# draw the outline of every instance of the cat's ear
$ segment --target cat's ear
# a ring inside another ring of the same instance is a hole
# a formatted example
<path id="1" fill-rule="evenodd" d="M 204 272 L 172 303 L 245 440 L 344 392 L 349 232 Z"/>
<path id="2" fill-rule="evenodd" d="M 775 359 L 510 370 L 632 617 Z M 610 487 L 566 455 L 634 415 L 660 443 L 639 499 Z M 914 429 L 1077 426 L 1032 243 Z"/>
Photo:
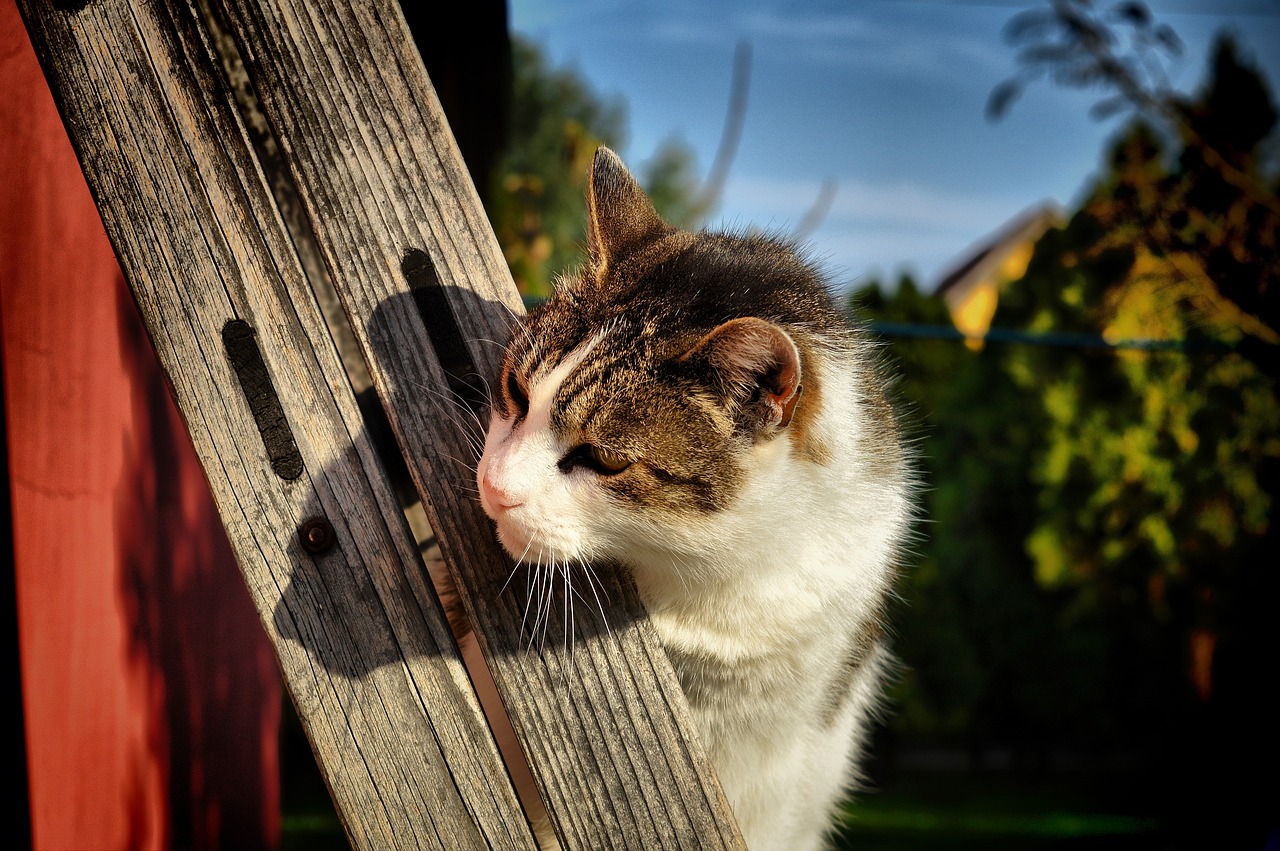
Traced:
<path id="1" fill-rule="evenodd" d="M 704 373 L 709 372 L 736 412 L 740 424 L 749 429 L 758 440 L 789 426 L 802 391 L 800 353 L 794 341 L 783 329 L 760 318 L 747 317 L 726 321 L 704 337 L 681 358 L 682 362 L 699 365 Z"/>
<path id="2" fill-rule="evenodd" d="M 602 146 L 596 150 L 589 177 L 588 204 L 588 252 L 597 281 L 603 280 L 612 264 L 631 249 L 671 230 L 661 218 L 644 192 L 618 156 L 607 147 Z"/>

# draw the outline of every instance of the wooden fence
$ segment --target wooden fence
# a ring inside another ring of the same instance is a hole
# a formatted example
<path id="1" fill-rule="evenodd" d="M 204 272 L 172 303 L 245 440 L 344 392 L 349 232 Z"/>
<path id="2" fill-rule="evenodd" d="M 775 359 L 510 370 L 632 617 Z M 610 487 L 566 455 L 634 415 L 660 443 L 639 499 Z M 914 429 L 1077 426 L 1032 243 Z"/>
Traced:
<path id="1" fill-rule="evenodd" d="M 692 727 L 682 692 L 628 579 L 597 565 L 607 591 L 601 620 L 578 616 L 574 645 L 549 641 L 532 651 L 522 630 L 523 590 L 475 500 L 466 422 L 458 406 L 478 405 L 474 377 L 492 374 L 519 299 L 397 5 L 389 0 L 20 0 L 21 11 L 111 239 L 197 449 L 234 550 L 351 843 L 358 849 L 537 847 L 425 568 L 420 549 L 373 436 L 387 423 L 429 520 L 561 845 L 567 849 L 742 848 L 733 819 Z M 377 399 L 362 405 L 356 395 L 371 381 Z"/>

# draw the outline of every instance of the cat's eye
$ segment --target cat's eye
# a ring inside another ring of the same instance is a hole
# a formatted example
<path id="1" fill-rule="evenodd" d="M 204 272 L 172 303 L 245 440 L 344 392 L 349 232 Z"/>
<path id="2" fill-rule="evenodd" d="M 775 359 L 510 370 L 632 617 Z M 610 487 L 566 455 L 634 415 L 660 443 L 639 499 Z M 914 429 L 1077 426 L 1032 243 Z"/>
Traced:
<path id="1" fill-rule="evenodd" d="M 508 399 L 518 415 L 524 415 L 528 413 L 529 402 L 526 394 L 519 381 L 517 373 L 514 369 L 508 369 L 506 374 L 505 387 Z"/>
<path id="2" fill-rule="evenodd" d="M 629 467 L 632 462 L 620 454 L 592 445 L 588 445 L 588 456 L 593 466 L 603 473 L 608 474 L 617 474 Z"/>
<path id="3" fill-rule="evenodd" d="M 624 471 L 632 464 L 631 460 L 620 454 L 592 444 L 584 444 L 569 452 L 559 463 L 559 468 L 566 473 L 578 466 L 587 467 L 601 475 L 615 475 Z"/>

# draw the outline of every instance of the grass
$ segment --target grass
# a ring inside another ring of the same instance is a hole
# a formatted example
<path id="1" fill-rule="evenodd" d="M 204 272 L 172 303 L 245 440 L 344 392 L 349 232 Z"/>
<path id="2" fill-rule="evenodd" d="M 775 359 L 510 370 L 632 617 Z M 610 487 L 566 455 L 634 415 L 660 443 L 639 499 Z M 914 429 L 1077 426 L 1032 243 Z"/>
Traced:
<path id="1" fill-rule="evenodd" d="M 1131 773 L 1112 771 L 1047 771 L 1026 775 L 1011 771 L 915 770 L 897 768 L 876 778 L 874 790 L 864 793 L 843 811 L 835 847 L 841 851 L 1134 851 L 1159 850 L 1157 820 L 1138 802 L 1143 785 Z M 349 847 L 319 771 L 290 705 L 286 704 L 282 743 L 282 851 L 348 851 Z"/>
<path id="2" fill-rule="evenodd" d="M 1029 779 L 1006 773 L 957 772 L 899 772 L 875 791 L 865 793 L 844 810 L 835 847 L 843 851 L 1070 851 L 1141 851 L 1159 848 L 1156 819 L 1116 803 L 1128 797 L 1124 778 L 1103 774 L 1067 773 L 1044 775 Z M 344 851 L 349 847 L 322 786 L 306 785 L 311 794 L 287 796 L 283 822 L 282 851 Z"/>
<path id="3" fill-rule="evenodd" d="M 348 851 L 350 846 L 337 816 L 327 800 L 323 802 L 317 802 L 308 810 L 296 809 L 282 814 L 281 851 Z"/>

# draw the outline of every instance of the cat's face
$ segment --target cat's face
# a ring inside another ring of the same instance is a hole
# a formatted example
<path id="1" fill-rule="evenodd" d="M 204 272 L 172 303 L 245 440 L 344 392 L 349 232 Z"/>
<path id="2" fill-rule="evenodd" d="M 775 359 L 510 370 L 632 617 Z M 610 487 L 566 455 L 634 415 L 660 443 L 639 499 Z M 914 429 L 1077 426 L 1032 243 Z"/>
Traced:
<path id="1" fill-rule="evenodd" d="M 493 410 L 477 475 L 481 501 L 506 549 L 518 560 L 540 563 L 625 559 L 637 547 L 669 546 L 676 553 L 684 540 L 715 531 L 717 516 L 735 503 L 747 483 L 780 454 L 814 449 L 816 438 L 807 433 L 822 394 L 810 367 L 817 353 L 783 327 L 783 320 L 820 327 L 833 321 L 808 292 L 810 271 L 776 242 L 681 233 L 663 223 L 624 167 L 610 151 L 597 155 L 591 178 L 588 262 L 577 280 L 564 282 L 550 301 L 531 312 L 514 331 L 493 396 Z"/>
<path id="2" fill-rule="evenodd" d="M 713 510 L 729 496 L 734 460 L 725 423 L 673 375 L 664 375 L 657 362 L 645 356 L 635 329 L 620 325 L 593 334 L 564 350 L 539 346 L 530 336 L 516 342 L 504 368 L 499 402 L 493 412 L 478 475 L 482 504 L 495 523 L 504 546 L 516 557 L 531 560 L 585 560 L 618 555 L 636 535 L 652 535 L 658 527 L 695 522 L 699 513 Z"/>

